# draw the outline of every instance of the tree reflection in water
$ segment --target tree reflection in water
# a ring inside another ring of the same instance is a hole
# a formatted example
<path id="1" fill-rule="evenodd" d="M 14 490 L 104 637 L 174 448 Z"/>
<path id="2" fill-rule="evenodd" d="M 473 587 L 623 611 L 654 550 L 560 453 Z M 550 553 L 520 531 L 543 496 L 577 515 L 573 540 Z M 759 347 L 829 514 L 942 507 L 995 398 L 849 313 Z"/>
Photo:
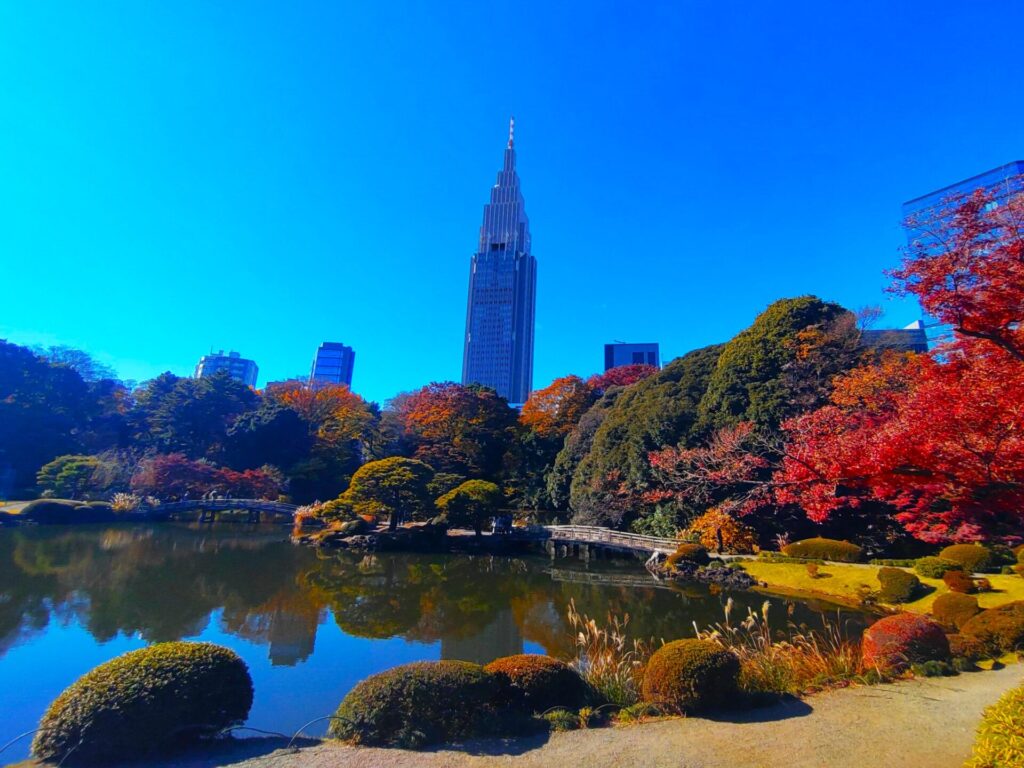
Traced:
<path id="1" fill-rule="evenodd" d="M 266 646 L 271 664 L 292 666 L 313 656 L 318 628 L 330 617 L 346 636 L 371 639 L 401 638 L 419 643 L 440 643 L 442 657 L 484 661 L 530 648 L 565 658 L 573 654 L 572 635 L 564 612 L 571 598 L 580 611 L 600 620 L 609 613 L 630 616 L 629 630 L 637 637 L 670 639 L 692 635 L 694 621 L 703 626 L 721 620 L 725 597 L 697 587 L 684 589 L 582 583 L 553 580 L 546 558 L 399 554 L 323 553 L 289 544 L 279 528 L 234 526 L 200 527 L 156 525 L 145 527 L 22 528 L 0 531 L 0 657 L 11 648 L 30 642 L 52 622 L 76 621 L 100 643 L 120 635 L 137 635 L 150 642 L 196 636 L 214 619 L 225 634 Z M 734 617 L 761 605 L 761 595 L 735 594 Z M 814 625 L 816 606 L 796 603 L 794 619 Z M 590 563 L 593 573 L 615 572 L 614 564 Z M 785 609 L 771 612 L 776 621 L 785 621 Z M 638 563 L 617 566 L 636 574 Z M 848 618 L 859 628 L 862 620 L 853 613 Z"/>

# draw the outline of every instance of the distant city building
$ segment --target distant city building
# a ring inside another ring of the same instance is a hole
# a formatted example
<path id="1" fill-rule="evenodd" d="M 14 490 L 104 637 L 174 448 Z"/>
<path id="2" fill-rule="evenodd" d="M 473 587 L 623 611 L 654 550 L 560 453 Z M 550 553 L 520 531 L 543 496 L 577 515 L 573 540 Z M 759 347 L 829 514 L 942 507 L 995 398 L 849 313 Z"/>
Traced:
<path id="1" fill-rule="evenodd" d="M 478 383 L 492 388 L 514 405 L 524 403 L 532 390 L 536 272 L 536 261 L 532 254 L 529 224 L 515 163 L 514 124 L 511 120 L 503 167 L 491 191 L 489 203 L 485 205 L 477 252 L 472 256 L 467 312 L 462 379 L 463 384 Z"/>
<path id="2" fill-rule="evenodd" d="M 890 329 L 868 330 L 861 331 L 861 342 L 862 346 L 878 350 L 890 350 L 924 353 L 928 351 L 929 345 L 924 321 L 918 320 L 901 329 Z"/>
<path id="3" fill-rule="evenodd" d="M 355 354 L 353 349 L 345 344 L 334 342 L 323 342 L 318 349 L 314 357 L 309 378 L 309 386 L 314 389 L 325 384 L 344 384 L 350 386 L 352 381 Z"/>
<path id="4" fill-rule="evenodd" d="M 659 343 L 627 343 L 617 342 L 604 345 L 604 370 L 625 365 L 644 364 L 660 368 Z"/>
<path id="5" fill-rule="evenodd" d="M 990 208 L 996 208 L 1005 203 L 1010 197 L 1024 192 L 1024 161 L 1017 160 L 902 203 L 903 218 L 914 217 L 917 225 L 905 227 L 909 245 L 916 243 L 928 246 L 937 242 L 931 234 L 936 225 L 951 214 L 950 199 L 971 194 L 980 189 L 993 196 Z M 953 332 L 950 327 L 939 323 L 932 318 L 925 316 L 925 327 L 930 341 L 934 343 L 948 340 Z"/>
<path id="6" fill-rule="evenodd" d="M 219 372 L 224 371 L 233 378 L 251 387 L 255 387 L 258 375 L 258 366 L 254 361 L 242 358 L 238 352 L 232 351 L 225 355 L 222 349 L 221 351 L 202 356 L 195 369 L 195 378 L 207 378 Z"/>

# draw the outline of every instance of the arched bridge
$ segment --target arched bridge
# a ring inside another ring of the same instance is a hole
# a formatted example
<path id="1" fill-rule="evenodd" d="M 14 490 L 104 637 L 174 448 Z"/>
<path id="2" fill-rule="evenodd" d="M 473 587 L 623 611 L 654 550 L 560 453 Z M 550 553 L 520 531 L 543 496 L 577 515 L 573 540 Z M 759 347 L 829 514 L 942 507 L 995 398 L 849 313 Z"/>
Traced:
<path id="1" fill-rule="evenodd" d="M 249 513 L 249 521 L 258 522 L 263 514 L 293 517 L 298 506 L 276 501 L 249 499 L 213 499 L 211 500 L 192 500 L 162 503 L 152 511 L 161 515 L 170 515 L 198 510 L 200 522 L 211 522 L 216 519 L 216 513 L 224 511 L 244 511 Z"/>

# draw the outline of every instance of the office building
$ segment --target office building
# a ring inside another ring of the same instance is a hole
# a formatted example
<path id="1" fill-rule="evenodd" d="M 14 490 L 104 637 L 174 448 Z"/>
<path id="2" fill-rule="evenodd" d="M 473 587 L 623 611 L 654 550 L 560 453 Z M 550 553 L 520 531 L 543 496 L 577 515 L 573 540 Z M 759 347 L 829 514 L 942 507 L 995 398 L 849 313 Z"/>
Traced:
<path id="1" fill-rule="evenodd" d="M 314 357 L 309 378 L 309 386 L 314 389 L 325 384 L 344 384 L 351 387 L 355 354 L 353 349 L 345 344 L 334 342 L 323 342 L 318 349 Z"/>
<path id="2" fill-rule="evenodd" d="M 226 354 L 222 351 L 202 356 L 195 369 L 195 378 L 208 378 L 219 372 L 224 371 L 231 377 L 251 387 L 255 387 L 258 374 L 258 365 L 252 360 L 242 358 L 238 352 L 231 351 Z"/>
<path id="3" fill-rule="evenodd" d="M 927 352 L 929 347 L 925 323 L 920 319 L 900 329 L 861 330 L 861 346 L 881 351 L 888 350 L 922 353 Z"/>
<path id="4" fill-rule="evenodd" d="M 492 388 L 514 405 L 524 403 L 532 390 L 536 272 L 536 261 L 532 253 L 528 219 L 517 173 L 514 143 L 514 120 L 511 120 L 502 169 L 490 194 L 490 202 L 485 205 L 477 252 L 472 256 L 468 299 L 462 379 L 463 384 L 478 383 Z"/>
<path id="5" fill-rule="evenodd" d="M 627 365 L 643 364 L 660 368 L 659 343 L 632 343 L 616 342 L 604 345 L 604 370 L 606 371 L 612 368 Z"/>
<path id="6" fill-rule="evenodd" d="M 902 208 L 908 244 L 930 246 L 938 243 L 930 233 L 940 223 L 950 215 L 958 198 L 970 195 L 980 189 L 993 196 L 988 209 L 996 209 L 1012 196 L 1024 193 L 1024 161 L 1018 160 L 955 183 L 903 203 Z M 950 340 L 952 336 L 952 328 L 927 315 L 924 322 L 929 341 L 934 344 Z"/>

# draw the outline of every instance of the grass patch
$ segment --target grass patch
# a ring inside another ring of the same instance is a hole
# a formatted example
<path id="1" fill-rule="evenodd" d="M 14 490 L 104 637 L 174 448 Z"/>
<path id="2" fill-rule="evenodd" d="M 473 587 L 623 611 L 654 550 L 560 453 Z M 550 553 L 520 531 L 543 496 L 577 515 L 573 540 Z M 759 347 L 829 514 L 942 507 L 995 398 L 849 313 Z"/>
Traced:
<path id="1" fill-rule="evenodd" d="M 811 594 L 831 599 L 839 603 L 859 604 L 865 591 L 878 591 L 880 587 L 877 575 L 881 566 L 820 565 L 818 578 L 812 578 L 804 565 L 756 560 L 742 561 L 742 567 L 756 579 L 767 584 L 767 590 L 771 592 Z M 988 575 L 994 591 L 977 594 L 981 608 L 991 608 L 1015 601 L 1024 600 L 1024 577 L 1014 575 Z M 902 605 L 902 609 L 922 614 L 930 612 L 932 604 L 937 597 L 949 591 L 942 580 L 920 577 L 921 583 L 931 588 L 929 593 L 915 600 Z"/>

